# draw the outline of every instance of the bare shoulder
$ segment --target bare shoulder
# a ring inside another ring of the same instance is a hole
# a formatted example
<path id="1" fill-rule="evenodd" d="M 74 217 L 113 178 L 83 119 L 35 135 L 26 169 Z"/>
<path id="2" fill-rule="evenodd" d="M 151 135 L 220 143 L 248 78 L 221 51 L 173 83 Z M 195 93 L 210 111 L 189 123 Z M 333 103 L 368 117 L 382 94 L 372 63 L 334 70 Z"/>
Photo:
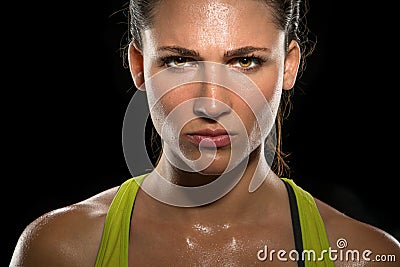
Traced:
<path id="1" fill-rule="evenodd" d="M 328 235 L 332 249 L 336 249 L 338 258 L 336 262 L 336 266 L 348 266 L 350 260 L 354 262 L 352 266 L 399 266 L 400 260 L 400 244 L 398 240 L 385 231 L 367 223 L 360 221 L 350 217 L 327 204 L 317 199 L 315 199 L 317 205 L 323 219 Z M 340 259 L 340 253 L 342 253 L 342 258 Z"/>
<path id="2" fill-rule="evenodd" d="M 20 236 L 17 243 L 11 260 L 10 267 L 19 266 L 78 266 L 82 267 L 87 266 L 94 266 L 95 261 L 102 234 L 106 214 L 118 187 L 114 187 L 80 202 L 48 212 L 39 217 L 28 225 L 24 230 Z"/>

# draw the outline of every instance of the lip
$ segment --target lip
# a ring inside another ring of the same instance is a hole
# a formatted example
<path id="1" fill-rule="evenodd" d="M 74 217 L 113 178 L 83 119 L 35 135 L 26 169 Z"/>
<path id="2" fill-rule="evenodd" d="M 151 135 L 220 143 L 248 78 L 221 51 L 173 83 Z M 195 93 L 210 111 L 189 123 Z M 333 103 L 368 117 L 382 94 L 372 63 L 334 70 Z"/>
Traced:
<path id="1" fill-rule="evenodd" d="M 204 129 L 197 131 L 186 134 L 189 140 L 190 141 L 194 144 L 203 148 L 221 148 L 230 145 L 232 140 L 236 134 L 234 133 L 229 133 L 224 129 Z"/>

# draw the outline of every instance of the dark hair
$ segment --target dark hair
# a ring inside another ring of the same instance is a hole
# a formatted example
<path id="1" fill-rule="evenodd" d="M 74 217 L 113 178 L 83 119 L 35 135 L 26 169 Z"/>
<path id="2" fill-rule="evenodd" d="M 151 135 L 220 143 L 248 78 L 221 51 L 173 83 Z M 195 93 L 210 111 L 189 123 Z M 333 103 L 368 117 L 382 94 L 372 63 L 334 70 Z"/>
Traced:
<path id="1" fill-rule="evenodd" d="M 275 21 L 277 26 L 286 32 L 286 49 L 292 40 L 296 40 L 300 47 L 302 55 L 298 75 L 298 79 L 302 74 L 306 65 L 306 59 L 313 51 L 317 41 L 310 39 L 311 33 L 307 26 L 306 15 L 309 9 L 308 0 L 259 0 L 272 8 Z M 151 27 L 152 20 L 157 11 L 157 4 L 161 1 L 167 0 L 130 0 L 129 6 L 128 21 L 130 38 L 128 38 L 128 43 L 133 42 L 140 48 L 142 48 L 142 41 L 141 32 L 145 29 Z M 290 97 L 293 90 L 284 90 L 276 119 L 276 142 L 271 142 L 271 138 L 267 138 L 266 145 L 277 144 L 272 148 L 276 150 L 272 168 L 278 176 L 289 176 L 289 167 L 285 160 L 288 155 L 282 151 L 282 125 L 283 121 L 290 111 Z M 160 140 L 158 135 L 153 128 L 151 145 L 159 154 L 161 145 L 157 144 Z"/>

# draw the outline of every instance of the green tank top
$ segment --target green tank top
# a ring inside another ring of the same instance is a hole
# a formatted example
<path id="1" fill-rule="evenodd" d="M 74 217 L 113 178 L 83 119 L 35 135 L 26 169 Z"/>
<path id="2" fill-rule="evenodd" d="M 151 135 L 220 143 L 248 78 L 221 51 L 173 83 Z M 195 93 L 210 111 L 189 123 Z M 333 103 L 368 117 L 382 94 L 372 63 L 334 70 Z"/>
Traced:
<path id="1" fill-rule="evenodd" d="M 102 236 L 101 242 L 96 261 L 95 267 L 128 267 L 128 256 L 129 236 L 132 210 L 134 205 L 135 198 L 140 185 L 147 174 L 144 174 L 139 176 L 128 179 L 119 188 L 110 206 L 107 214 Z M 308 253 L 304 254 L 305 256 L 304 266 L 309 267 L 334 267 L 333 261 L 329 259 L 328 254 L 321 251 L 328 251 L 330 245 L 327 236 L 324 224 L 312 196 L 300 187 L 295 184 L 293 180 L 285 178 L 281 178 L 292 188 L 295 196 L 295 204 L 297 204 L 297 209 L 301 233 L 302 250 L 307 252 L 314 251 L 318 260 L 309 260 Z M 324 255 L 323 259 L 318 259 L 319 255 Z"/>

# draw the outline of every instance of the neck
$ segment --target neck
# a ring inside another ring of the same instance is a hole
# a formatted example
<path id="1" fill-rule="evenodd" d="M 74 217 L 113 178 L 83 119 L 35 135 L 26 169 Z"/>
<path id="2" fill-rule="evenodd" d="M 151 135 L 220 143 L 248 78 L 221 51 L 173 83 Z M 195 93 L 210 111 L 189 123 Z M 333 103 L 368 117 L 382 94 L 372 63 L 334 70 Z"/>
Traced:
<path id="1" fill-rule="evenodd" d="M 260 207 L 266 211 L 273 201 L 277 199 L 277 189 L 281 181 L 270 169 L 259 148 L 250 154 L 248 162 L 242 163 L 246 165 L 236 167 L 222 178 L 216 175 L 206 175 L 199 173 L 184 172 L 175 168 L 162 159 L 157 167 L 145 180 L 142 187 L 146 192 L 160 201 L 153 206 L 158 209 L 157 213 L 161 216 L 165 215 L 169 219 L 173 213 L 175 219 L 180 218 L 185 221 L 190 220 L 197 221 L 209 218 L 214 222 L 221 218 L 225 224 L 229 218 L 236 222 L 239 215 L 242 219 L 254 217 L 255 214 L 259 213 Z M 252 180 L 261 185 L 254 190 L 249 190 L 249 186 Z M 219 184 L 221 179 L 225 180 Z M 252 214 L 253 216 L 246 216 Z"/>

